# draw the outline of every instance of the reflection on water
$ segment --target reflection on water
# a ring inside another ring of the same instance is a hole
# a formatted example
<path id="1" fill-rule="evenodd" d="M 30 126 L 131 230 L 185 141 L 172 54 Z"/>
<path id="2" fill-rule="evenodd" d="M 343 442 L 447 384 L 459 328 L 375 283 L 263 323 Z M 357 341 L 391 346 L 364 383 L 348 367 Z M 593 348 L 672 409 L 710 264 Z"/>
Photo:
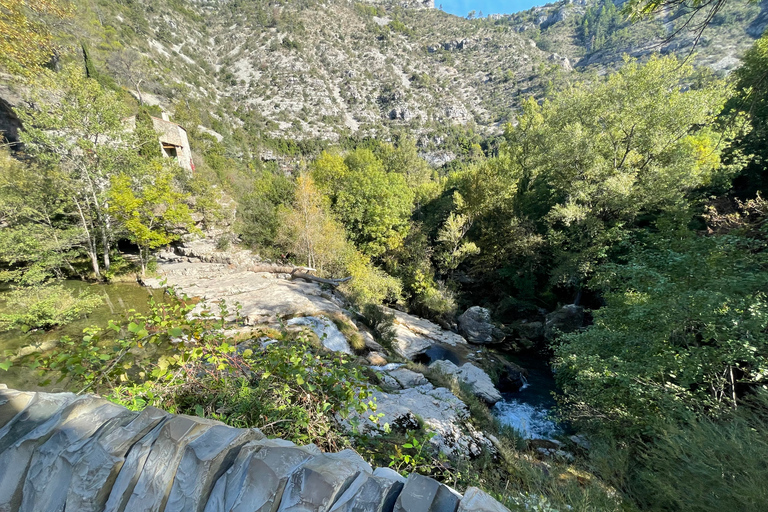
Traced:
<path id="1" fill-rule="evenodd" d="M 135 283 L 93 284 L 72 280 L 62 283 L 69 289 L 77 293 L 85 291 L 101 296 L 104 300 L 102 304 L 86 317 L 60 328 L 47 331 L 36 330 L 25 333 L 18 330 L 0 332 L 0 360 L 13 357 L 21 351 L 37 352 L 51 348 L 64 336 L 74 337 L 82 334 L 83 329 L 92 325 L 106 326 L 109 319 L 121 320 L 131 309 L 141 312 L 148 312 L 148 297 L 153 296 L 159 301 L 163 295 L 163 290 L 144 288 Z M 16 363 L 7 372 L 0 369 L 0 382 L 13 389 L 58 391 L 67 390 L 66 382 L 52 382 L 43 388 L 39 385 L 42 380 L 38 373 L 21 363 Z M 5 305 L 0 292 L 0 311 L 5 311 Z"/>

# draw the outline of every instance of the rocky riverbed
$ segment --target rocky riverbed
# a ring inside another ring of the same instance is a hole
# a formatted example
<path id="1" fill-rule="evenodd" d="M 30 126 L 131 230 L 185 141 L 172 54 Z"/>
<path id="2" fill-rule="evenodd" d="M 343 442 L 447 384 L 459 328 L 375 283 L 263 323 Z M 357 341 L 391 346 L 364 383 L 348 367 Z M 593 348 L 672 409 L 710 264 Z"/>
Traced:
<path id="1" fill-rule="evenodd" d="M 363 428 L 374 434 L 383 423 L 404 428 L 415 428 L 420 424 L 434 434 L 430 442 L 440 451 L 448 455 L 472 457 L 479 454 L 484 446 L 493 452 L 493 441 L 472 426 L 467 405 L 448 388 L 434 386 L 421 374 L 401 366 L 411 361 L 429 365 L 430 370 L 438 372 L 465 385 L 480 399 L 509 420 L 510 404 L 505 403 L 504 396 L 484 368 L 493 368 L 506 384 L 505 392 L 524 386 L 526 371 L 499 358 L 488 346 L 503 340 L 504 334 L 491 323 L 487 310 L 477 307 L 469 308 L 459 319 L 459 332 L 448 330 L 428 320 L 392 309 L 386 311 L 394 316 L 394 339 L 388 348 L 383 347 L 360 322 L 342 295 L 330 287 L 300 279 L 281 271 L 284 266 L 262 260 L 246 250 L 218 251 L 212 243 L 204 240 L 185 244 L 174 253 L 159 254 L 158 278 L 146 279 L 146 285 L 153 287 L 171 286 L 189 296 L 202 299 L 194 311 L 217 310 L 224 305 L 236 309 L 246 326 L 267 325 L 311 329 L 329 350 L 353 352 L 331 320 L 341 318 L 365 340 L 365 348 L 357 352 L 361 363 L 369 365 L 378 375 L 380 387 L 374 394 L 381 419 L 375 425 L 366 418 L 360 418 Z M 542 417 L 546 411 L 533 411 Z M 530 437 L 541 437 L 537 432 Z"/>

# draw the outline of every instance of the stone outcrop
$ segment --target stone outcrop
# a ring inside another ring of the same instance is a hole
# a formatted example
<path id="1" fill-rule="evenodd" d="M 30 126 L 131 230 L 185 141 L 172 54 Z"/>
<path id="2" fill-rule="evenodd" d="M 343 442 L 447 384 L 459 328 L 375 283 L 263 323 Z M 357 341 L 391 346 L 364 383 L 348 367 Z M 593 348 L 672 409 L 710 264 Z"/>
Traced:
<path id="1" fill-rule="evenodd" d="M 457 320 L 461 334 L 465 337 L 468 342 L 478 344 L 496 343 L 503 341 L 505 336 L 501 330 L 494 326 L 491 320 L 491 315 L 488 309 L 478 306 L 473 306 L 466 310 Z"/>
<path id="2" fill-rule="evenodd" d="M 358 417 L 362 432 L 376 436 L 384 424 L 389 424 L 390 428 L 404 430 L 417 430 L 421 421 L 425 430 L 435 434 L 429 441 L 437 450 L 449 456 L 464 457 L 473 457 L 481 454 L 483 446 L 491 448 L 490 441 L 481 433 L 473 429 L 467 421 L 470 416 L 468 407 L 447 388 L 437 388 L 428 383 L 390 392 L 374 391 L 372 395 L 377 404 L 376 415 L 382 415 L 375 424 L 365 414 Z"/>
<path id="3" fill-rule="evenodd" d="M 491 379 L 486 372 L 471 363 L 466 363 L 459 367 L 450 361 L 443 360 L 433 362 L 429 367 L 437 370 L 444 374 L 452 376 L 460 382 L 467 384 L 475 395 L 483 400 L 491 406 L 502 399 L 502 395 L 494 385 Z"/>
<path id="4" fill-rule="evenodd" d="M 547 339 L 552 340 L 558 332 L 566 333 L 573 332 L 584 325 L 585 316 L 583 307 L 574 304 L 570 304 L 561 307 L 554 311 L 546 315 L 546 320 L 544 328 L 544 334 Z"/>
<path id="5" fill-rule="evenodd" d="M 442 328 L 431 321 L 388 308 L 384 308 L 387 313 L 394 315 L 394 340 L 392 344 L 394 350 L 402 357 L 412 360 L 436 343 L 440 343 L 452 346 L 466 345 L 467 341 L 460 335 Z"/>
<path id="6" fill-rule="evenodd" d="M 413 473 L 406 479 L 388 468 L 372 469 L 356 452 L 322 453 L 315 445 L 300 446 L 278 439 L 266 439 L 258 429 L 236 429 L 212 420 L 180 415 L 171 415 L 150 407 L 141 412 L 133 412 L 93 395 L 35 393 L 9 390 L 0 384 L 0 511 L 165 511 L 234 512 L 239 510 L 325 512 L 455 512 L 459 511 L 500 512 L 508 510 L 477 489 L 470 488 L 465 496 L 430 478 Z"/>
<path id="7" fill-rule="evenodd" d="M 337 352 L 343 352 L 349 354 L 353 353 L 345 337 L 334 323 L 334 322 L 326 317 L 322 316 L 316 317 L 308 316 L 306 317 L 298 317 L 290 319 L 286 325 L 308 326 L 317 336 L 320 341 L 327 349 Z"/>
<path id="8" fill-rule="evenodd" d="M 247 265 L 221 262 L 215 263 L 206 262 L 201 259 L 206 253 L 195 252 L 196 256 L 185 256 L 186 261 L 167 261 L 160 264 L 158 270 L 159 278 L 151 278 L 144 281 L 147 286 L 154 287 L 172 286 L 191 297 L 198 297 L 202 299 L 195 312 L 208 309 L 218 313 L 221 301 L 231 306 L 238 302 L 241 306 L 240 314 L 248 325 L 275 321 L 279 318 L 287 318 L 299 315 L 339 314 L 343 312 L 342 302 L 332 294 L 322 289 L 320 285 L 302 280 L 289 280 L 287 275 L 250 271 Z M 248 263 L 253 256 L 241 255 L 241 251 L 212 253 L 206 259 Z"/>

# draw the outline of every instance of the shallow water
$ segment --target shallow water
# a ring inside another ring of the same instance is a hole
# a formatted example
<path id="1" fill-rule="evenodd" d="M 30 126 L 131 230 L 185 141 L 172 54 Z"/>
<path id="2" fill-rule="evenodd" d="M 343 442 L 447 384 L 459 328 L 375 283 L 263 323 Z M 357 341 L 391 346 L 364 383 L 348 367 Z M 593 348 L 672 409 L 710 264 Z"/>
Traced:
<path id="1" fill-rule="evenodd" d="M 544 356 L 528 356 L 526 357 L 509 357 L 513 362 L 526 369 L 529 373 L 526 384 L 519 390 L 513 393 L 503 393 L 503 400 L 494 405 L 493 412 L 501 423 L 515 428 L 524 438 L 539 439 L 550 439 L 565 432 L 564 426 L 558 424 L 549 416 L 556 403 L 552 393 L 557 389 L 553 374 Z"/>
<path id="2" fill-rule="evenodd" d="M 66 287 L 76 292 L 87 291 L 104 297 L 104 302 L 89 315 L 65 326 L 47 331 L 37 330 L 24 333 L 18 330 L 0 332 L 0 360 L 5 360 L 7 353 L 11 358 L 21 350 L 34 348 L 38 351 L 54 346 L 63 336 L 75 337 L 82 334 L 83 329 L 92 325 L 105 326 L 109 319 L 119 320 L 128 314 L 131 309 L 141 312 L 148 312 L 148 297 L 153 296 L 158 300 L 163 297 L 163 290 L 146 288 L 134 283 L 96 284 L 70 280 L 62 282 Z M 52 382 L 45 386 L 39 386 L 43 379 L 39 374 L 22 363 L 16 363 L 7 371 L 0 370 L 0 382 L 13 389 L 56 391 L 68 390 L 65 382 L 60 383 Z M 4 311 L 5 305 L 0 292 L 0 311 Z"/>

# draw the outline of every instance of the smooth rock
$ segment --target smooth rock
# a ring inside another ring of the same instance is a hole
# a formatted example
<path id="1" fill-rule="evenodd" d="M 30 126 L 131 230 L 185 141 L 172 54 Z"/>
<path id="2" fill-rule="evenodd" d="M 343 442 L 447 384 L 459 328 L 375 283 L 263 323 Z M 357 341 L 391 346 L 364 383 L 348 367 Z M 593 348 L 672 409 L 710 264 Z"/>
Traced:
<path id="1" fill-rule="evenodd" d="M 492 405 L 501 400 L 502 396 L 486 372 L 471 363 L 465 363 L 460 368 L 450 361 L 444 360 L 440 360 L 433 363 L 428 367 L 436 369 L 442 373 L 447 375 L 451 375 L 459 381 L 468 385 L 474 394 L 489 404 Z"/>
<path id="2" fill-rule="evenodd" d="M 205 508 L 205 512 L 217 512 L 221 511 L 236 512 L 273 512 L 279 506 L 288 478 L 316 454 L 311 450 L 304 449 L 278 439 L 251 441 L 243 446 L 233 464 L 216 482 Z"/>
<path id="3" fill-rule="evenodd" d="M 35 394 L 30 392 L 23 392 L 12 390 L 7 390 L 7 387 L 0 388 L 0 430 L 26 408 L 34 398 Z"/>
<path id="4" fill-rule="evenodd" d="M 90 410 L 97 405 L 92 397 L 79 397 L 71 393 L 36 393 L 27 407 L 0 430 L 0 511 L 18 510 L 21 504 L 22 489 L 30 462 L 37 447 L 45 442 L 63 425 L 80 413 Z"/>
<path id="5" fill-rule="evenodd" d="M 496 343 L 503 341 L 504 335 L 491 321 L 491 315 L 488 309 L 478 306 L 473 306 L 466 310 L 457 320 L 459 326 L 459 330 L 468 342 L 477 344 Z"/>
<path id="6" fill-rule="evenodd" d="M 466 345 L 466 340 L 461 336 L 451 331 L 445 330 L 436 324 L 425 319 L 421 318 L 388 308 L 383 309 L 388 313 L 394 315 L 394 330 L 395 338 L 392 344 L 394 350 L 402 357 L 412 360 L 418 355 L 424 352 L 435 343 L 442 343 L 453 346 Z"/>
<path id="7" fill-rule="evenodd" d="M 214 425 L 186 446 L 183 457 L 179 463 L 164 512 L 204 511 L 210 493 L 217 480 L 231 465 L 243 444 L 254 439 L 263 439 L 264 435 L 257 429 L 237 429 L 222 425 Z"/>
<path id="8" fill-rule="evenodd" d="M 505 507 L 488 494 L 476 487 L 469 487 L 465 492 L 463 497 L 460 502 L 457 512 L 511 512 Z"/>
<path id="9" fill-rule="evenodd" d="M 392 510 L 404 484 L 399 481 L 365 474 L 361 474 L 334 504 L 330 512 L 388 512 Z"/>
<path id="10" fill-rule="evenodd" d="M 343 352 L 351 355 L 353 353 L 345 337 L 334 323 L 333 321 L 326 317 L 317 317 L 307 316 L 305 317 L 298 317 L 288 320 L 287 325 L 297 325 L 310 327 L 324 346 L 328 349 L 335 352 Z"/>
<path id="11" fill-rule="evenodd" d="M 332 454 L 321 454 L 309 460 L 289 477 L 277 512 L 323 512 L 328 510 L 331 506 L 357 478 L 361 473 L 372 474 L 372 468 L 355 452 L 351 450 L 345 450 Z"/>
<path id="12" fill-rule="evenodd" d="M 369 353 L 366 358 L 369 364 L 375 366 L 383 366 L 387 364 L 387 360 L 382 353 L 373 351 Z"/>
<path id="13" fill-rule="evenodd" d="M 111 428 L 129 423 L 138 414 L 105 400 L 91 398 L 93 407 L 85 409 L 57 428 L 55 432 L 41 445 L 37 447 L 31 459 L 23 487 L 20 512 L 54 511 L 63 511 L 73 475 L 73 468 L 84 454 L 83 450 L 97 430 L 105 426 Z"/>
<path id="14" fill-rule="evenodd" d="M 392 512 L 456 512 L 461 495 L 452 489 L 430 478 L 416 474 L 410 474 Z"/>
<path id="15" fill-rule="evenodd" d="M 125 462 L 128 450 L 161 422 L 169 418 L 169 414 L 153 407 L 147 407 L 125 426 L 121 421 L 115 423 L 114 428 L 101 429 L 91 442 L 82 448 L 82 455 L 72 470 L 72 478 L 67 492 L 65 509 L 81 512 L 98 512 L 104 509 L 112 487 Z"/>
<path id="16" fill-rule="evenodd" d="M 415 372 L 406 368 L 398 368 L 387 373 L 398 382 L 402 388 L 410 388 L 423 385 L 428 384 L 428 380 L 421 373 Z"/>
<path id="17" fill-rule="evenodd" d="M 220 422 L 189 416 L 179 415 L 173 417 L 159 426 L 157 432 L 144 438 L 132 448 L 125 465 L 121 471 L 105 508 L 105 512 L 126 510 L 131 512 L 152 511 L 161 511 L 166 504 L 177 469 L 187 445 L 215 425 L 224 425 Z M 136 458 L 136 464 L 129 464 L 129 459 Z"/>

